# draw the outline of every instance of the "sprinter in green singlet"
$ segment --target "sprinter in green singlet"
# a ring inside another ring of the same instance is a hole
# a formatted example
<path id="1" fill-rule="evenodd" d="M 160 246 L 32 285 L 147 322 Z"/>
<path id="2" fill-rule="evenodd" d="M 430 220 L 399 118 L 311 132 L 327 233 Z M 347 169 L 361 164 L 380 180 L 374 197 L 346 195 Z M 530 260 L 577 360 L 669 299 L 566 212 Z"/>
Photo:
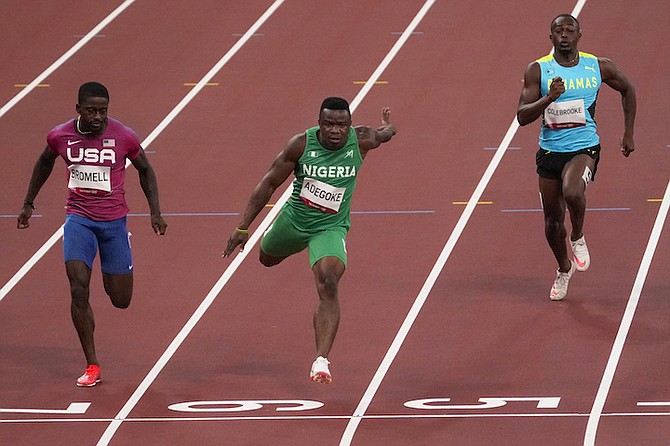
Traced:
<path id="1" fill-rule="evenodd" d="M 324 100 L 320 109 L 318 125 L 294 136 L 279 154 L 252 194 L 242 218 L 230 237 L 223 255 L 227 258 L 238 245 L 242 250 L 248 239 L 248 228 L 279 187 L 294 173 L 293 193 L 261 241 L 260 262 L 267 267 L 276 265 L 289 256 L 307 248 L 311 267 L 315 277 L 319 301 L 314 317 L 317 357 L 310 370 L 310 379 L 322 383 L 332 382 L 328 358 L 339 324 L 340 314 L 338 295 L 338 283 L 346 268 L 346 236 L 350 226 L 350 204 L 360 166 L 369 151 L 390 140 L 396 132 L 395 126 L 389 122 L 390 108 L 384 107 L 381 112 L 382 125 L 376 129 L 368 126 L 352 126 L 349 104 L 343 98 L 331 97 Z"/>

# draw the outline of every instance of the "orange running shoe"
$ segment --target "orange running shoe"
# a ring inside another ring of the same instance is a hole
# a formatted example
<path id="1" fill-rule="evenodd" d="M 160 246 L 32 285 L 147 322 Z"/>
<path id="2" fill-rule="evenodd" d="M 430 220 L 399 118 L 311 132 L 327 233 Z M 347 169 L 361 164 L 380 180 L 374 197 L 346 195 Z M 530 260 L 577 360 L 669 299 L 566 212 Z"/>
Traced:
<path id="1" fill-rule="evenodd" d="M 101 377 L 100 368 L 98 365 L 89 365 L 86 369 L 85 373 L 76 380 L 76 385 L 82 387 L 90 387 L 94 386 L 101 381 Z"/>

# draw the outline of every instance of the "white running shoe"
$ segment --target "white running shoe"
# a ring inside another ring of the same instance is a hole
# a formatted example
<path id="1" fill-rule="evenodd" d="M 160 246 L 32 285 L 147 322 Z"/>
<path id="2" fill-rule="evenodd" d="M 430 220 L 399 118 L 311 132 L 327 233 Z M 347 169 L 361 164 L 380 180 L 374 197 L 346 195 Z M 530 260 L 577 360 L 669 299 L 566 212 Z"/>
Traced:
<path id="1" fill-rule="evenodd" d="M 571 266 L 569 272 L 562 272 L 557 269 L 557 275 L 550 292 L 550 299 L 554 301 L 558 301 L 563 299 L 567 293 L 569 281 L 571 277 L 574 273 L 576 269 L 576 265 L 574 261 L 571 260 Z"/>
<path id="2" fill-rule="evenodd" d="M 570 240 L 574 261 L 576 265 L 576 269 L 579 271 L 585 271 L 589 268 L 590 264 L 590 257 L 588 249 L 585 240 L 584 236 L 574 241 Z"/>
<path id="3" fill-rule="evenodd" d="M 328 366 L 331 363 L 325 358 L 321 356 L 318 356 L 311 366 L 310 377 L 313 381 L 320 383 L 329 384 L 332 382 L 332 376 L 330 373 Z"/>

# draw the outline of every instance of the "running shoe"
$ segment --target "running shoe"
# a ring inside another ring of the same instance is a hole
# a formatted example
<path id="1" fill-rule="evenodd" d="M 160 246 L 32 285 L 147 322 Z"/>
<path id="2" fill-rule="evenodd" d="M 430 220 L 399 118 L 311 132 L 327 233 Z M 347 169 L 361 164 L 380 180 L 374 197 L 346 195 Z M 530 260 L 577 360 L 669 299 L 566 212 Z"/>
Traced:
<path id="1" fill-rule="evenodd" d="M 577 271 L 585 271 L 589 268 L 590 264 L 590 257 L 588 249 L 585 240 L 584 235 L 582 237 L 574 241 L 570 240 L 570 242 Z"/>
<path id="2" fill-rule="evenodd" d="M 86 369 L 85 373 L 76 380 L 76 385 L 82 387 L 90 387 L 94 386 L 101 381 L 101 377 L 100 368 L 98 365 L 89 365 Z"/>
<path id="3" fill-rule="evenodd" d="M 332 377 L 328 368 L 329 362 L 326 358 L 320 356 L 316 358 L 311 367 L 310 378 L 314 381 L 320 383 L 326 384 L 330 384 L 332 381 Z"/>
<path id="4" fill-rule="evenodd" d="M 550 299 L 556 301 L 562 300 L 566 296 L 568 288 L 569 280 L 576 270 L 576 266 L 575 262 L 571 261 L 571 266 L 569 272 L 562 272 L 559 270 L 557 270 L 557 275 L 550 292 Z"/>

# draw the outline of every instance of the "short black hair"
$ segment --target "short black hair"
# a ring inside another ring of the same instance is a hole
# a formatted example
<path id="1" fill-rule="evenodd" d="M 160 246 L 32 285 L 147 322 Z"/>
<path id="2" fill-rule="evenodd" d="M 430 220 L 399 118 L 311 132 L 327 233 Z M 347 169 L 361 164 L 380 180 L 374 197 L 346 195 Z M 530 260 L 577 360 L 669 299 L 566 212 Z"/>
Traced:
<path id="1" fill-rule="evenodd" d="M 568 18 L 574 21 L 577 26 L 578 29 L 580 29 L 580 24 L 576 17 L 570 14 L 565 13 L 557 16 L 552 20 L 551 25 L 553 28 L 553 25 L 558 19 L 563 18 Z"/>
<path id="2" fill-rule="evenodd" d="M 337 110 L 345 110 L 351 115 L 348 102 L 344 99 L 339 97 L 327 97 L 322 103 L 320 108 L 319 115 L 324 109 Z"/>
<path id="3" fill-rule="evenodd" d="M 92 97 L 101 97 L 105 98 L 109 100 L 109 95 L 108 91 L 106 87 L 100 83 L 96 82 L 88 82 L 81 85 L 79 89 L 78 96 L 78 103 L 80 104 L 84 102 L 87 98 Z"/>

